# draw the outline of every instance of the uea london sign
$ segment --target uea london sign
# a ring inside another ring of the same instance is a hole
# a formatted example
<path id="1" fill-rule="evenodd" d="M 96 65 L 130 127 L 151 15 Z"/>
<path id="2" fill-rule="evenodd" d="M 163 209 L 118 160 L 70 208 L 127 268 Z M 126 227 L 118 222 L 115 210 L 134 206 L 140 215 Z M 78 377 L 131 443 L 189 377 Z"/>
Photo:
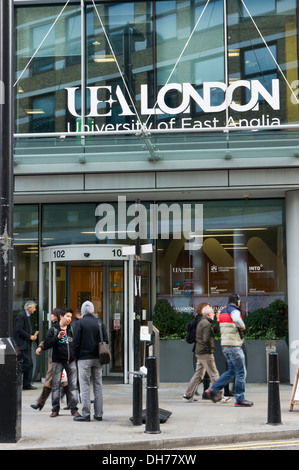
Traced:
<path id="1" fill-rule="evenodd" d="M 207 82 L 203 83 L 201 95 L 191 83 L 171 83 L 164 86 L 158 92 L 154 106 L 149 106 L 149 91 L 147 83 L 140 86 L 140 115 L 147 124 L 141 123 L 134 106 L 126 98 L 120 85 L 114 89 L 110 86 L 91 86 L 87 87 L 90 102 L 89 113 L 85 116 L 90 119 L 84 130 L 93 132 L 114 131 L 139 131 L 142 127 L 148 130 L 153 129 L 153 124 L 150 120 L 151 116 L 156 115 L 160 116 L 157 129 L 171 130 L 175 128 L 188 129 L 215 128 L 220 127 L 220 121 L 217 117 L 218 113 L 228 110 L 227 127 L 251 127 L 276 126 L 280 125 L 280 119 L 276 117 L 271 117 L 267 114 L 259 114 L 255 117 L 250 119 L 240 117 L 237 122 L 233 117 L 229 115 L 230 110 L 241 113 L 246 113 L 250 111 L 259 111 L 259 103 L 261 99 L 268 104 L 271 109 L 275 111 L 280 110 L 280 100 L 279 79 L 272 79 L 272 90 L 268 91 L 259 80 L 239 80 L 227 85 L 221 82 Z M 79 87 L 66 87 L 67 97 L 67 104 L 70 114 L 77 118 L 81 118 L 76 108 L 76 100 Z M 118 117 L 131 117 L 130 122 L 108 123 L 97 124 L 97 119 L 114 115 L 113 106 L 119 109 Z M 190 116 L 190 110 L 193 102 L 205 113 L 209 113 L 209 119 L 200 120 Z M 179 97 L 177 107 L 170 107 L 167 103 L 167 97 L 168 93 L 177 93 Z M 234 96 L 241 91 L 246 91 L 247 103 L 239 103 Z M 167 116 L 167 120 L 163 121 L 163 115 Z M 70 132 L 70 123 L 68 123 L 68 132 Z M 218 100 L 221 93 L 222 98 Z"/>

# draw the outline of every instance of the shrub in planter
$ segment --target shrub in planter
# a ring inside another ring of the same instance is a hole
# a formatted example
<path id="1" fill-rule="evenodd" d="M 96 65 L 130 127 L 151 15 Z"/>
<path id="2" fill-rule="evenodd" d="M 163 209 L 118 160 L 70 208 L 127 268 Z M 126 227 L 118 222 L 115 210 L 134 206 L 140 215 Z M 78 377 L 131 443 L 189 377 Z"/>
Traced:
<path id="1" fill-rule="evenodd" d="M 246 325 L 245 338 L 248 339 L 284 339 L 288 334 L 288 311 L 287 304 L 279 299 L 270 304 L 268 307 L 259 309 L 249 313 L 244 319 Z"/>
<path id="2" fill-rule="evenodd" d="M 153 319 L 153 323 L 160 333 L 160 339 L 185 339 L 186 335 L 186 324 L 190 321 L 191 315 L 185 312 L 181 313 L 176 311 L 170 303 L 165 299 L 159 299 L 156 304 L 154 308 Z"/>

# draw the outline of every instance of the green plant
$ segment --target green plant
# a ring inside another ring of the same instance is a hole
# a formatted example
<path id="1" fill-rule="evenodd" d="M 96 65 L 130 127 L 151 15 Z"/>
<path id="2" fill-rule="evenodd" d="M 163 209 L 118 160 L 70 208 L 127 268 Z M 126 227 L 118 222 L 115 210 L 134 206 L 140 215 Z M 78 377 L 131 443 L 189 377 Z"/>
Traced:
<path id="1" fill-rule="evenodd" d="M 288 334 L 288 308 L 286 303 L 279 299 L 270 304 L 268 307 L 259 309 L 248 313 L 244 320 L 246 326 L 245 335 L 245 339 L 284 339 Z"/>
<path id="2" fill-rule="evenodd" d="M 185 339 L 186 335 L 186 324 L 190 321 L 191 317 L 190 314 L 183 312 L 177 312 L 170 304 L 166 299 L 159 299 L 156 304 L 154 308 L 153 323 L 160 333 L 160 339 Z"/>

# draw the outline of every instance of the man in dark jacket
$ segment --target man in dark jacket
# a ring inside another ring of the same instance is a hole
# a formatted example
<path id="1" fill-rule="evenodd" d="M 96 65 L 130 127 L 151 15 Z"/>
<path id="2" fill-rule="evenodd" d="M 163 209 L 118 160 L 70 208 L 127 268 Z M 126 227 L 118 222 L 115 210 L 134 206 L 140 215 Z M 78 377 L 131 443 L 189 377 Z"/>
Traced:
<path id="1" fill-rule="evenodd" d="M 58 323 L 50 328 L 44 342 L 44 349 L 53 348 L 52 357 L 52 412 L 50 417 L 55 417 L 59 415 L 60 405 L 60 386 L 63 369 L 65 369 L 67 374 L 70 397 L 70 401 L 69 406 L 71 410 L 71 414 L 75 417 L 79 415 L 77 407 L 78 396 L 77 383 L 77 370 L 73 348 L 73 330 L 70 324 L 72 320 L 72 313 L 63 309 L 61 309 L 59 313 L 59 319 Z"/>
<path id="2" fill-rule="evenodd" d="M 74 417 L 74 421 L 90 421 L 90 409 L 91 405 L 90 396 L 90 381 L 91 375 L 93 380 L 94 400 L 94 419 L 101 421 L 103 413 L 102 378 L 102 366 L 100 362 L 98 345 L 100 340 L 99 323 L 102 328 L 104 342 L 108 343 L 108 338 L 106 328 L 102 321 L 94 317 L 94 305 L 89 301 L 82 303 L 81 311 L 82 317 L 76 326 L 74 336 L 74 351 L 78 366 L 80 391 L 82 406 L 82 416 Z"/>
<path id="3" fill-rule="evenodd" d="M 206 371 L 208 374 L 212 384 L 220 377 L 215 363 L 214 354 L 215 347 L 214 338 L 214 331 L 213 322 L 215 314 L 213 309 L 209 304 L 202 309 L 202 319 L 198 324 L 196 330 L 196 334 L 195 353 L 197 360 L 195 373 L 191 379 L 184 397 L 185 401 L 193 401 L 194 394 L 200 382 L 202 381 Z M 220 392 L 218 397 L 224 401 L 229 401 L 229 398 L 223 396 L 222 392 Z"/>
<path id="4" fill-rule="evenodd" d="M 33 364 L 32 360 L 31 349 L 32 341 L 36 341 L 38 332 L 37 331 L 34 335 L 32 331 L 32 326 L 30 317 L 36 310 L 36 303 L 33 301 L 27 301 L 24 306 L 24 310 L 17 315 L 15 320 L 14 329 L 14 337 L 15 341 L 21 352 L 22 356 L 23 389 L 24 390 L 32 390 L 37 389 L 31 383 L 33 370 Z"/>

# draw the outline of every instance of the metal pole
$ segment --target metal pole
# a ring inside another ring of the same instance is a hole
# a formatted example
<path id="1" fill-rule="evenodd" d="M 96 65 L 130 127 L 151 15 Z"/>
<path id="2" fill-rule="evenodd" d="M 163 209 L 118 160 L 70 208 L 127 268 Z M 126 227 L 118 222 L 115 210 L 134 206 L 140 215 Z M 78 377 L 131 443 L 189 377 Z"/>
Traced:
<path id="1" fill-rule="evenodd" d="M 1 0 L 0 5 L 0 202 L 0 327 L 1 348 L 4 353 L 0 365 L 0 442 L 17 442 L 21 436 L 21 354 L 12 337 L 13 329 L 13 243 L 12 239 L 13 229 L 13 128 L 14 121 L 13 108 L 13 75 L 14 71 L 13 62 L 14 55 L 13 38 L 14 31 L 13 22 L 13 0 Z"/>
<path id="2" fill-rule="evenodd" d="M 141 313 L 141 277 L 140 262 L 141 252 L 139 230 L 140 225 L 139 200 L 137 200 L 135 206 L 135 216 L 138 221 L 136 228 L 135 253 L 135 309 L 134 332 L 134 370 L 135 372 L 133 378 L 133 425 L 142 425 L 142 376 L 140 375 L 141 359 L 140 325 Z"/>
<path id="3" fill-rule="evenodd" d="M 135 242 L 135 250 L 136 248 L 135 257 L 135 311 L 134 334 L 134 370 L 139 372 L 141 365 L 141 350 L 140 335 L 141 313 L 141 269 L 140 265 L 141 251 L 139 231 L 140 222 L 140 218 L 139 207 L 140 201 L 137 199 L 136 204 L 135 217 L 138 218 L 138 223 L 136 226 L 136 230 L 137 234 Z"/>
<path id="4" fill-rule="evenodd" d="M 12 50 L 12 26 L 11 21 L 13 2 L 9 0 L 3 0 L 0 5 L 0 84 L 1 88 L 0 97 L 0 189 L 1 196 L 0 213 L 0 289 L 0 337 L 8 337 L 12 336 L 12 283 L 13 261 L 12 227 L 13 223 L 12 219 L 13 197 L 13 121 L 12 74 L 12 58 L 15 54 Z"/>

